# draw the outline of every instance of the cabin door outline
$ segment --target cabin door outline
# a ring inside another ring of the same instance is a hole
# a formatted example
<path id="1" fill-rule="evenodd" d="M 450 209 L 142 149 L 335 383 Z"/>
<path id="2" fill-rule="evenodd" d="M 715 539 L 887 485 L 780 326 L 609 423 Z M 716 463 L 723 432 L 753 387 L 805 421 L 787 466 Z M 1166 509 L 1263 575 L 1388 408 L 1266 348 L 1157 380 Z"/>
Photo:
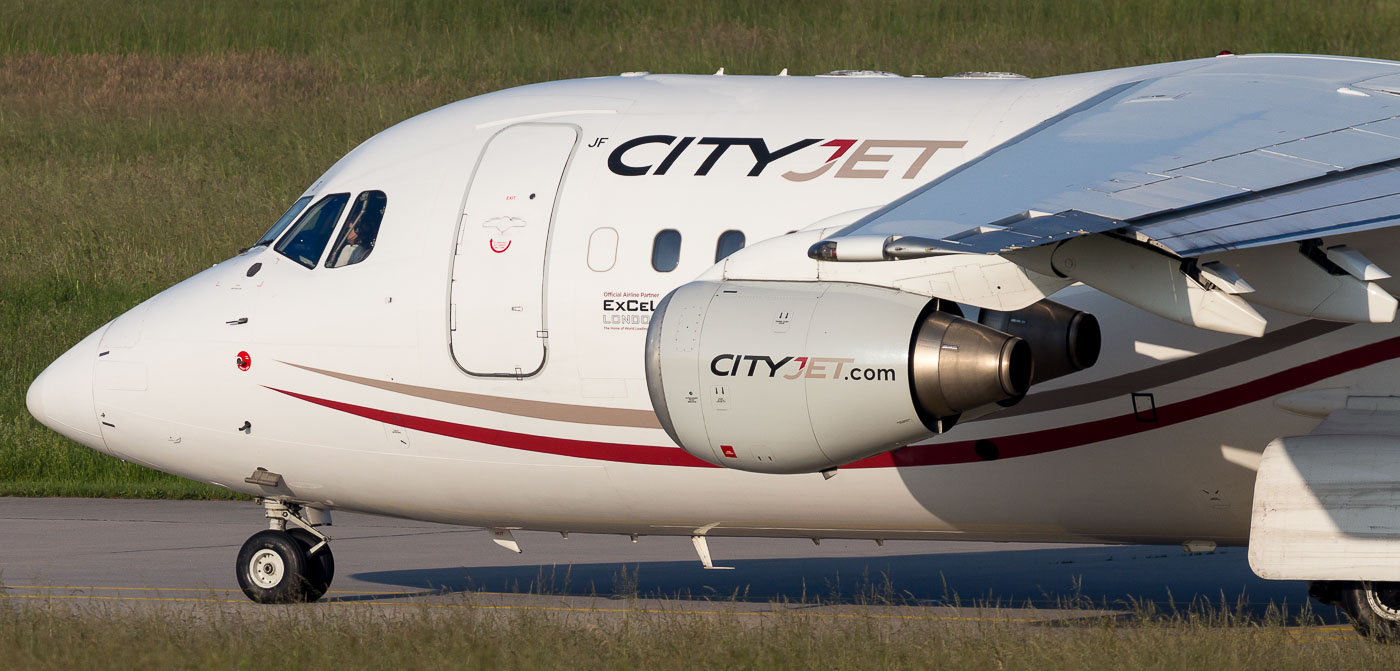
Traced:
<path id="1" fill-rule="evenodd" d="M 564 182 L 582 134 L 575 124 L 521 123 L 508 126 L 490 138 L 479 155 L 459 208 L 450 278 L 448 317 L 450 352 L 458 368 L 472 376 L 524 378 L 539 374 L 548 359 L 547 270 L 554 222 Z"/>

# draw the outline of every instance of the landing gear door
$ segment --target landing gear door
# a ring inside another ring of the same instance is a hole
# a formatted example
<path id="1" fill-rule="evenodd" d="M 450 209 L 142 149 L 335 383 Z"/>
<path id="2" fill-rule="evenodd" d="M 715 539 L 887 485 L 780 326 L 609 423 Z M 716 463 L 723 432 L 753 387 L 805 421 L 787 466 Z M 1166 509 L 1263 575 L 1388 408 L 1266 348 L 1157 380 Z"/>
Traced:
<path id="1" fill-rule="evenodd" d="M 489 141 L 476 166 L 461 215 L 452 272 L 450 334 L 453 355 L 458 365 L 470 375 L 526 378 L 542 369 L 547 351 L 545 261 L 556 196 L 579 136 L 576 126 L 551 124 L 518 124 L 502 130 Z"/>

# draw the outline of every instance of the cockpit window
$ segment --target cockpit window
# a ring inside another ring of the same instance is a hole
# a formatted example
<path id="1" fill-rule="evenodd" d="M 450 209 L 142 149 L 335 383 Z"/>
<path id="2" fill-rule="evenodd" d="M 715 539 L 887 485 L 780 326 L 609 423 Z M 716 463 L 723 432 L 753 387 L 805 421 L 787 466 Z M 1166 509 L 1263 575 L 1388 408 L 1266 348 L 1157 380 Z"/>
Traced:
<path id="1" fill-rule="evenodd" d="M 333 246 L 325 261 L 325 267 L 334 268 L 352 265 L 364 260 L 372 252 L 383 217 L 387 201 L 385 194 L 381 191 L 364 191 L 357 196 L 339 236 Z"/>
<path id="2" fill-rule="evenodd" d="M 270 244 L 287 228 L 312 200 L 312 196 L 304 196 L 295 202 L 252 247 L 258 247 Z"/>
<path id="3" fill-rule="evenodd" d="M 340 215 L 350 198 L 350 193 L 329 195 L 313 205 L 297 222 L 290 232 L 283 237 L 274 248 L 277 252 L 308 268 L 315 267 L 333 232 Z"/>

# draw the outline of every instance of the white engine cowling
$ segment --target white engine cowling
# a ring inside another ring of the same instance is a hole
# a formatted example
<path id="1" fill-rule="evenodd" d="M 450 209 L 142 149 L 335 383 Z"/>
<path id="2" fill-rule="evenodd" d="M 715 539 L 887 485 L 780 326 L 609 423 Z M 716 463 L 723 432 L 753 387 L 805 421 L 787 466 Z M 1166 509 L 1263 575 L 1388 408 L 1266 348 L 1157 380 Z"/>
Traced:
<path id="1" fill-rule="evenodd" d="M 652 403 L 664 428 L 681 447 L 704 461 L 741 470 L 772 473 L 810 473 L 824 470 L 928 438 L 963 412 L 1025 394 L 1032 374 L 1031 350 L 1024 340 L 938 310 L 936 300 L 888 289 L 845 283 L 704 281 L 681 286 L 661 302 L 650 321 L 645 366 Z"/>

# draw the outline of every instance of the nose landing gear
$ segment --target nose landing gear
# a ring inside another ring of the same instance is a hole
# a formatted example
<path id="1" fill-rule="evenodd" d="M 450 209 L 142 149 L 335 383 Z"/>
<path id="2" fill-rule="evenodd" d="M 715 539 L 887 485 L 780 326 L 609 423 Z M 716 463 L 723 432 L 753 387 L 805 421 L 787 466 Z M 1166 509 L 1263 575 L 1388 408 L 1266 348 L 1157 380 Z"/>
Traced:
<path id="1" fill-rule="evenodd" d="M 277 604 L 315 601 L 325 594 L 334 576 L 334 559 L 329 544 L 330 538 L 316 529 L 308 517 L 324 517 L 329 524 L 328 513 L 306 509 L 299 505 L 262 498 L 270 528 L 253 535 L 243 545 L 238 554 L 235 569 L 240 587 L 247 597 L 258 603 Z M 288 529 L 289 522 L 294 528 Z"/>

